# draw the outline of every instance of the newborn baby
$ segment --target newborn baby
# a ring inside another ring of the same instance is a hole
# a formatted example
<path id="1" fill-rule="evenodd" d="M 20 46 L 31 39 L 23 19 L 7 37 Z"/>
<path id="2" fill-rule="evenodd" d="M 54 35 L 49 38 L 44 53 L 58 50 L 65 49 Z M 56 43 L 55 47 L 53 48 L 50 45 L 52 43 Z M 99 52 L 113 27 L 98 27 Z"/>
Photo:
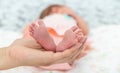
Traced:
<path id="1" fill-rule="evenodd" d="M 29 27 L 29 31 L 27 32 L 30 32 L 26 34 L 25 32 L 24 36 L 26 37 L 26 36 L 31 34 L 31 35 L 44 49 L 49 51 L 60 52 L 66 50 L 64 49 L 68 49 L 76 44 L 76 43 L 81 42 L 81 43 L 84 42 L 86 37 L 83 35 L 82 31 L 77 25 L 75 21 L 75 20 L 70 17 L 66 15 L 56 14 L 52 14 L 54 15 L 50 15 L 41 20 L 37 20 L 37 21 L 32 23 Z M 54 70 L 67 70 L 71 69 L 71 68 L 70 64 L 66 63 L 62 63 L 64 64 L 58 64 L 52 65 L 48 67 L 39 67 L 42 68 Z M 35 29 L 37 30 L 34 30 Z"/>
<path id="2" fill-rule="evenodd" d="M 81 29 L 80 29 L 76 26 L 75 26 L 76 24 L 74 20 L 70 17 L 69 17 L 66 15 L 56 14 L 52 14 L 54 15 L 50 15 L 46 17 L 42 20 L 37 20 L 39 21 L 32 24 L 32 26 L 33 30 L 32 28 L 31 31 L 32 31 L 32 35 L 36 41 L 38 41 L 39 44 L 47 50 L 52 51 L 62 51 L 68 48 L 69 48 L 74 45 L 78 42 L 81 42 L 83 37 L 83 35 Z M 33 28 L 34 29 L 38 29 L 38 31 L 34 31 Z M 38 26 L 39 27 L 34 27 L 34 26 Z M 39 33 L 41 34 L 36 34 Z"/>

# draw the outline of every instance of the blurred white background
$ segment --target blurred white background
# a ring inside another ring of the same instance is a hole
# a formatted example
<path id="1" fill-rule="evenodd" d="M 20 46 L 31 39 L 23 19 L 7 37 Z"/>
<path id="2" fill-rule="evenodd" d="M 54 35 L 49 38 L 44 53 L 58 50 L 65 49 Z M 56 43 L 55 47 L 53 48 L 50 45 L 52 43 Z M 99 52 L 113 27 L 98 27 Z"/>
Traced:
<path id="1" fill-rule="evenodd" d="M 92 28 L 98 27 L 102 25 L 107 25 L 116 24 L 116 25 L 120 23 L 120 13 L 119 15 L 120 9 L 120 0 L 18 0 L 0 0 L 0 29 L 10 30 L 17 31 L 21 31 L 21 28 L 25 25 L 32 21 L 33 21 L 39 17 L 41 11 L 47 6 L 51 4 L 62 4 L 66 5 L 70 7 L 79 15 L 84 18 L 84 19 L 88 24 L 89 27 Z"/>

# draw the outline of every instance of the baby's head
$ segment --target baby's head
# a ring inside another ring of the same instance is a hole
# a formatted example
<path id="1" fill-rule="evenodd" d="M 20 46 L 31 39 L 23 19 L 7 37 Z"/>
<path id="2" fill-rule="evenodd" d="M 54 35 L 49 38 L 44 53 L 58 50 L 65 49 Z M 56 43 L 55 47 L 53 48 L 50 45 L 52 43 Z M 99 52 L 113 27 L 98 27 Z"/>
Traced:
<path id="1" fill-rule="evenodd" d="M 55 5 L 51 5 L 44 9 L 41 13 L 40 17 L 38 18 L 42 19 L 46 16 L 47 16 L 51 14 L 58 13 L 62 14 L 63 12 L 61 8 L 63 5 L 53 4 Z"/>

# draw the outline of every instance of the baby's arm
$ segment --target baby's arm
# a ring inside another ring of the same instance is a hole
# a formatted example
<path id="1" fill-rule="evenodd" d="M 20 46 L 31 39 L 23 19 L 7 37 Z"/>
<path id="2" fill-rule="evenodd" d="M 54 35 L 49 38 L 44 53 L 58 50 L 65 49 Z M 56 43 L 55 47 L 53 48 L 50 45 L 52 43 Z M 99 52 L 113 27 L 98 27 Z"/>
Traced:
<path id="1" fill-rule="evenodd" d="M 84 35 L 88 35 L 89 31 L 87 26 L 85 22 L 82 18 L 75 14 L 75 12 L 68 7 L 67 6 L 63 6 L 62 9 L 64 12 L 65 13 L 66 13 L 70 16 L 74 18 L 76 20 L 77 24 L 82 30 L 84 34 Z"/>

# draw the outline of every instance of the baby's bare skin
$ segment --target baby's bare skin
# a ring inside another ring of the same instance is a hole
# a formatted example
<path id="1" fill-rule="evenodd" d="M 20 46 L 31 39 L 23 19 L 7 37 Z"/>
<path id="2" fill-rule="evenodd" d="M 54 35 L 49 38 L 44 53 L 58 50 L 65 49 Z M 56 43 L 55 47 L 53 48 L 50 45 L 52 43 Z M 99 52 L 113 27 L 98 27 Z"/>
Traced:
<path id="1" fill-rule="evenodd" d="M 32 24 L 30 30 L 31 34 L 36 41 L 45 49 L 49 51 L 55 51 L 56 47 L 56 46 L 52 38 L 49 34 L 47 30 L 45 25 L 44 24 L 41 20 L 38 20 L 38 21 Z"/>
<path id="2" fill-rule="evenodd" d="M 65 32 L 63 40 L 57 45 L 56 50 L 57 51 L 64 51 L 64 50 L 69 48 L 76 44 L 76 43 L 80 42 L 81 38 L 82 38 L 81 31 L 77 26 L 72 27 L 71 29 L 69 29 Z"/>
<path id="3" fill-rule="evenodd" d="M 81 40 L 83 36 L 81 30 L 80 31 L 79 27 L 75 26 L 71 28 L 66 31 L 62 40 L 57 46 L 55 44 L 52 37 L 50 36 L 47 30 L 45 25 L 44 25 L 43 21 L 39 20 L 38 21 L 32 24 L 31 27 L 30 32 L 31 30 L 31 34 L 35 40 L 47 50 L 52 51 L 58 51 L 56 52 L 64 51 L 64 50 L 69 48 L 73 46 L 77 43 L 81 41 L 79 40 Z"/>

